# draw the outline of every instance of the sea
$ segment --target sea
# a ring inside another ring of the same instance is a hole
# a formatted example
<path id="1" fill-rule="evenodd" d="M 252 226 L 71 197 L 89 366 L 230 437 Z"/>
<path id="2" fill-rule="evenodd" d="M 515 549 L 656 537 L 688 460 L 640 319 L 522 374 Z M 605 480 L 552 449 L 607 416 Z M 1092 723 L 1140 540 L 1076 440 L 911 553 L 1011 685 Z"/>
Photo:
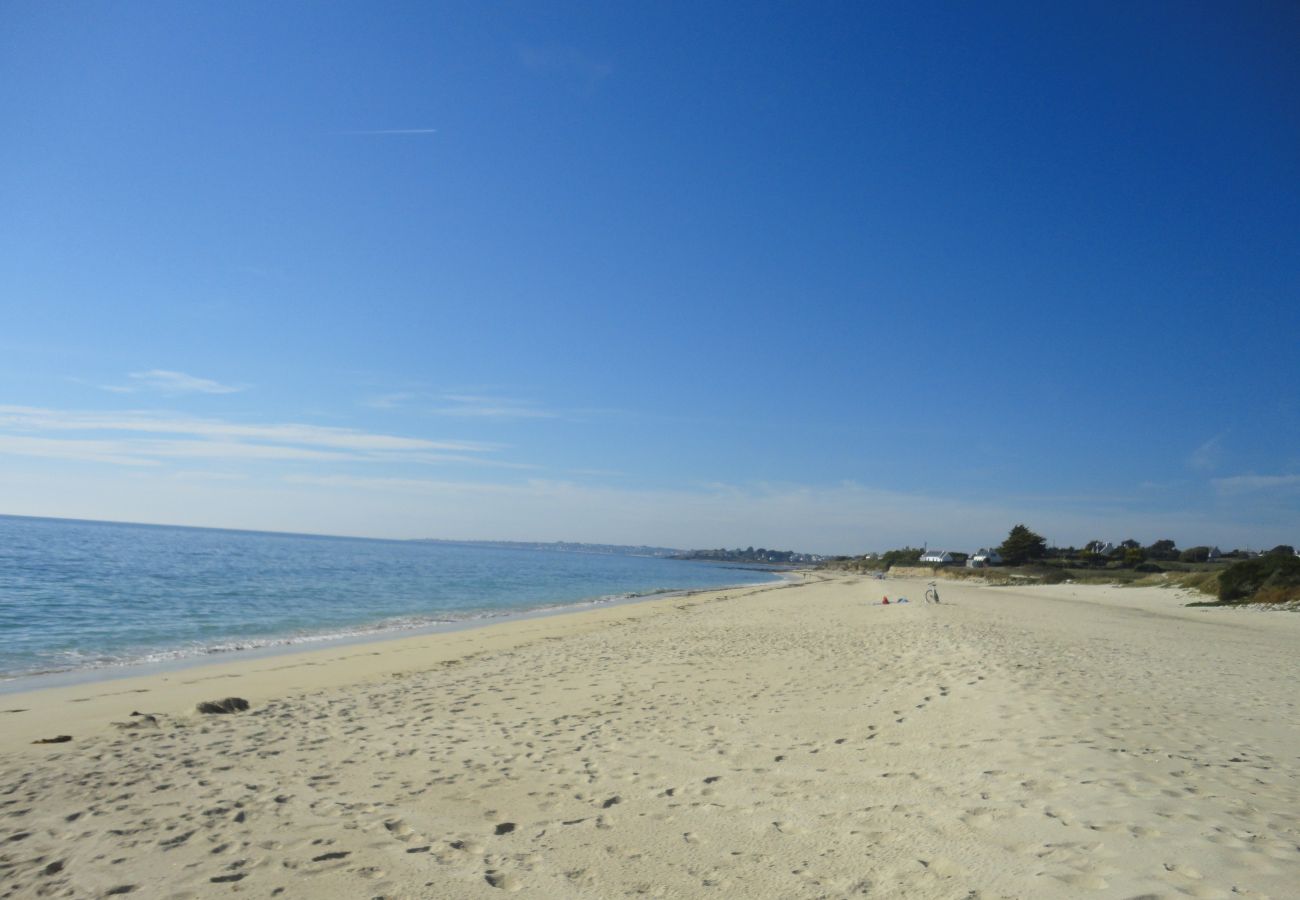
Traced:
<path id="1" fill-rule="evenodd" d="M 141 666 L 210 659 L 219 655 L 453 627 L 692 590 L 772 582 L 781 577 L 772 571 L 721 564 L 646 556 L 585 553 L 437 542 L 368 539 L 5 516 L 0 516 L 0 688 L 25 686 L 55 673 L 78 673 L 90 678 L 135 673 Z"/>

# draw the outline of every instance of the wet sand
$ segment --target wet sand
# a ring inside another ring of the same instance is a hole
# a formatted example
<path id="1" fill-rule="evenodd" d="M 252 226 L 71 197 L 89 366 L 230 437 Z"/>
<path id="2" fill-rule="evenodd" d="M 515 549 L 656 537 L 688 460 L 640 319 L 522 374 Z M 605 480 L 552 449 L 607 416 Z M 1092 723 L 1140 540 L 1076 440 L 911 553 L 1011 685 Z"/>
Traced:
<path id="1" fill-rule="evenodd" d="M 1300 614 L 1181 607 L 1189 596 L 1172 590 L 1071 586 L 1004 588 L 942 583 L 943 605 L 922 604 L 923 582 L 811 575 L 806 583 L 738 589 L 501 625 L 0 697 L 0 888 L 0 896 L 283 897 L 576 897 L 1295 897 L 1300 878 Z M 230 695 L 250 700 L 248 712 L 199 716 L 194 704 Z M 30 740 L 70 734 L 68 743 L 33 745 Z M 881 607 L 881 593 L 914 601 Z"/>

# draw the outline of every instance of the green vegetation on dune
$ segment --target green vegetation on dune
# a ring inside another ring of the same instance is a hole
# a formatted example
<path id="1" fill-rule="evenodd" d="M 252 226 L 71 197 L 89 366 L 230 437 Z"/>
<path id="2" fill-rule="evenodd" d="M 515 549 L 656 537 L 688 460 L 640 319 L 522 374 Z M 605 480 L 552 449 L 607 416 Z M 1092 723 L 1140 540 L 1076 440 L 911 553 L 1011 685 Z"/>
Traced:
<path id="1" fill-rule="evenodd" d="M 826 567 L 859 572 L 903 570 L 904 574 L 917 575 L 916 566 L 927 569 L 937 576 L 957 580 L 975 580 L 996 585 L 1077 583 L 1176 587 L 1193 590 L 1218 598 L 1193 605 L 1300 603 L 1300 559 L 1291 545 L 1279 545 L 1261 555 L 1240 549 L 1224 553 L 1203 544 L 1180 551 L 1172 540 L 1160 539 L 1145 547 L 1131 538 L 1114 545 L 1092 540 L 1081 549 L 1049 547 L 1041 536 L 1019 523 L 997 549 L 1002 561 L 991 566 L 963 567 L 967 553 L 949 553 L 955 564 L 927 566 L 919 562 L 923 551 L 910 547 L 854 557 L 837 557 L 822 564 Z"/>
<path id="2" fill-rule="evenodd" d="M 1169 580 L 1178 586 L 1199 591 L 1206 594 L 1217 596 L 1219 588 L 1218 583 L 1222 568 L 1215 569 L 1172 573 Z"/>
<path id="3" fill-rule="evenodd" d="M 870 554 L 853 557 L 834 557 L 824 562 L 822 567 L 862 572 L 873 571 L 886 571 L 894 567 L 913 566 L 920 565 L 919 560 L 923 551 L 918 548 L 907 547 L 888 551 L 882 554 Z"/>
<path id="4" fill-rule="evenodd" d="M 1300 557 L 1278 553 L 1236 563 L 1218 575 L 1218 595 L 1221 603 L 1241 602 L 1276 603 L 1300 601 Z"/>

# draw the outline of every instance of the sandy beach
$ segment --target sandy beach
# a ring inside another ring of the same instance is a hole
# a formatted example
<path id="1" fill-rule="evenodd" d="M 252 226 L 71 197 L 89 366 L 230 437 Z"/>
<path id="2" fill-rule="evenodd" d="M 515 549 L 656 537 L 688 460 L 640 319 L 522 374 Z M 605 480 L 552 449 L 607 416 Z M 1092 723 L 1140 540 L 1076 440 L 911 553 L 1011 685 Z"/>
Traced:
<path id="1" fill-rule="evenodd" d="M 943 604 L 923 605 L 924 582 L 810 574 L 800 583 L 707 593 L 451 633 L 356 645 L 0 697 L 0 897 L 252 897 L 387 898 L 527 896 L 1047 898 L 1297 897 L 1300 893 L 1300 615 L 1187 607 L 1181 591 L 1067 585 L 1009 588 L 942 582 Z M 200 716 L 194 704 L 232 695 L 251 702 L 247 712 Z M 913 602 L 881 606 L 881 594 Z M 31 744 L 63 733 L 72 741 Z"/>

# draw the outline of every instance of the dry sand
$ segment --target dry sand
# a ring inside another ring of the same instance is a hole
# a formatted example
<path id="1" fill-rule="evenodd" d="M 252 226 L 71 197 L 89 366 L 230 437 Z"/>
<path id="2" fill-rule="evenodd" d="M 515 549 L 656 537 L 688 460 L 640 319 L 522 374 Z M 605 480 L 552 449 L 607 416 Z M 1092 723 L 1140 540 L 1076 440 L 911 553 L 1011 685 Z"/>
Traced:
<path id="1" fill-rule="evenodd" d="M 0 698 L 0 897 L 67 896 L 360 898 L 537 896 L 1038 898 L 1043 897 L 1300 897 L 1300 615 L 1182 608 L 1187 597 L 1171 590 L 1071 586 L 1008 588 L 943 583 L 944 605 L 922 605 L 923 583 L 812 576 L 804 585 L 742 589 L 479 629 Z M 232 695 L 253 701 L 245 714 L 198 716 L 193 704 Z M 31 739 L 61 733 L 74 735 L 70 743 L 32 746 Z M 881 593 L 912 597 L 908 605 L 879 606 Z"/>

